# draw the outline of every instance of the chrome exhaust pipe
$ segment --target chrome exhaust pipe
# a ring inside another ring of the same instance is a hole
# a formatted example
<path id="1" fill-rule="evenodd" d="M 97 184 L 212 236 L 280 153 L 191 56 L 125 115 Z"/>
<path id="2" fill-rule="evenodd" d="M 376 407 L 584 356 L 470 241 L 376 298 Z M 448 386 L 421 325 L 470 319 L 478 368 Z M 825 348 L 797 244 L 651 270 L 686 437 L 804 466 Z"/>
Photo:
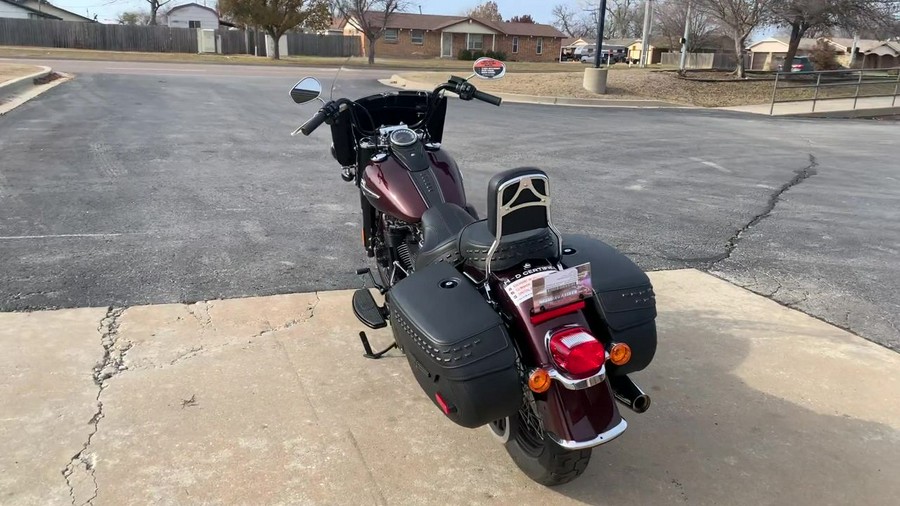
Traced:
<path id="1" fill-rule="evenodd" d="M 616 400 L 620 402 L 636 413 L 644 413 L 649 409 L 651 402 L 650 397 L 646 394 L 627 376 L 610 376 L 609 381 Z"/>

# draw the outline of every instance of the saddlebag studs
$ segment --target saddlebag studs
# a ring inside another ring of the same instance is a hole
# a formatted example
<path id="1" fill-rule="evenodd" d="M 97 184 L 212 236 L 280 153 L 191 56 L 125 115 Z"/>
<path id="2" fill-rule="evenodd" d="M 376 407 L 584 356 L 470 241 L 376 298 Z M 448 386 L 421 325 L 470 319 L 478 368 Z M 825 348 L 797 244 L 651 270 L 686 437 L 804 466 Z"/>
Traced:
<path id="1" fill-rule="evenodd" d="M 436 406 L 452 421 L 464 427 L 474 428 L 515 414 L 523 403 L 523 389 L 517 365 L 517 352 L 500 315 L 485 301 L 484 297 L 472 283 L 459 277 L 459 273 L 452 265 L 437 263 L 418 270 L 392 287 L 390 293 L 390 318 L 395 340 L 404 351 L 413 373 L 421 388 Z M 450 279 L 457 284 L 452 288 L 445 288 L 441 285 Z"/>

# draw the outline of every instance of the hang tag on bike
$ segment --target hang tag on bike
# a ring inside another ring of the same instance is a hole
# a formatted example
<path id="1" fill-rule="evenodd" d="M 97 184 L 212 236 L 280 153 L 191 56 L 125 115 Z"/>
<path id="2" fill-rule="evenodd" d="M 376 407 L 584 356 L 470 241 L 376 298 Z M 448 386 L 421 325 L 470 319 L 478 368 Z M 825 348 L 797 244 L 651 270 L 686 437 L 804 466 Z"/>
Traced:
<path id="1" fill-rule="evenodd" d="M 533 279 L 532 283 L 533 305 L 535 313 L 546 311 L 588 298 L 593 294 L 591 279 L 591 267 L 589 262 L 581 265 L 552 273 L 546 276 Z"/>
<path id="2" fill-rule="evenodd" d="M 501 61 L 493 58 L 483 57 L 476 60 L 473 66 L 473 71 L 476 76 L 482 79 L 486 79 L 490 80 L 495 79 L 501 79 L 506 74 L 506 65 Z"/>

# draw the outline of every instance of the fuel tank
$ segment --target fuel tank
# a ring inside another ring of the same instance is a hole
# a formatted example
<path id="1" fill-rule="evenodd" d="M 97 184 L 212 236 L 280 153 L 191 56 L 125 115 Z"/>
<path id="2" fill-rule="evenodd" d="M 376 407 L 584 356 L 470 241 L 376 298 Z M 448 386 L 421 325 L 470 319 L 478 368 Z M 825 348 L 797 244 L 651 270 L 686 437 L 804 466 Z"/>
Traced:
<path id="1" fill-rule="evenodd" d="M 430 207 L 442 202 L 454 203 L 464 208 L 467 203 L 462 179 L 458 166 L 451 156 L 442 150 L 424 151 L 429 165 L 421 170 L 410 170 L 394 156 L 389 156 L 381 162 L 371 162 L 366 168 L 361 179 L 361 190 L 373 207 L 385 213 L 410 223 L 417 223 L 421 221 L 422 214 Z"/>

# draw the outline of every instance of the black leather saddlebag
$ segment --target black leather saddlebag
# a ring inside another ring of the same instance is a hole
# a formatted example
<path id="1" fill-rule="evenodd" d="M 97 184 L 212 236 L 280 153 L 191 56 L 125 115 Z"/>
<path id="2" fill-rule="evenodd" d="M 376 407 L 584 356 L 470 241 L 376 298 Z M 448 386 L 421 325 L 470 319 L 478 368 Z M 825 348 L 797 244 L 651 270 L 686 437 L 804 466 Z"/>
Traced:
<path id="1" fill-rule="evenodd" d="M 388 294 L 391 325 L 396 340 L 405 353 L 417 381 L 435 405 L 460 426 L 474 428 L 515 413 L 522 404 L 522 388 L 516 364 L 517 353 L 501 319 L 467 278 L 447 263 L 436 263 L 416 272 L 393 287 Z"/>
<path id="2" fill-rule="evenodd" d="M 645 273 L 627 257 L 611 246 L 595 239 L 577 235 L 564 235 L 562 264 L 567 268 L 591 262 L 591 279 L 596 295 L 594 303 L 589 303 L 587 313 L 592 329 L 598 336 L 608 336 L 610 341 L 627 343 L 632 349 L 632 359 L 623 366 L 606 365 L 610 375 L 623 375 L 642 370 L 648 366 L 654 357 L 657 345 L 655 296 L 649 279 Z"/>

